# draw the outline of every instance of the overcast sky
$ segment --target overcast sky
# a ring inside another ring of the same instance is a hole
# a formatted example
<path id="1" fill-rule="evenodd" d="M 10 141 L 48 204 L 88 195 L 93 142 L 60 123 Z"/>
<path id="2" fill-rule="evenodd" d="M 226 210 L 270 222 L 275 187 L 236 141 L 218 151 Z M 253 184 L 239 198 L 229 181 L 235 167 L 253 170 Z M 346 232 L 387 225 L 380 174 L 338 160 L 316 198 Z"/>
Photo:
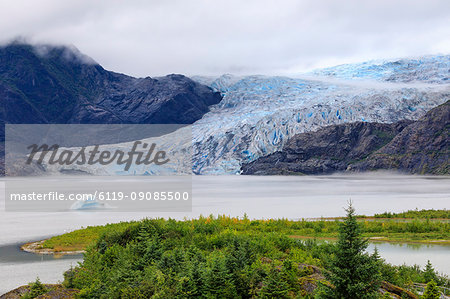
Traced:
<path id="1" fill-rule="evenodd" d="M 213 75 L 226 73 L 243 74 L 276 74 L 298 72 L 320 67 L 379 58 L 393 58 L 437 53 L 450 54 L 450 0 L 375 0 L 371 1 L 317 0 L 308 1 L 294 0 L 178 0 L 117 1 L 43 0 L 0 0 L 0 40 L 4 42 L 19 35 L 33 42 L 47 42 L 73 45 L 108 69 L 137 76 L 152 76 L 173 73 Z"/>

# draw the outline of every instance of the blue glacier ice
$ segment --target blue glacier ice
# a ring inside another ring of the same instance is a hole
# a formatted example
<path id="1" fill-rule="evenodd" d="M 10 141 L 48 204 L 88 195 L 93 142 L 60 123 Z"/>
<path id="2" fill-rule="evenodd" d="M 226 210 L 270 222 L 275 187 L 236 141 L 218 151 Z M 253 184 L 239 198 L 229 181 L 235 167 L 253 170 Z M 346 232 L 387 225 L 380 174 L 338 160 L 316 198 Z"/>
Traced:
<path id="1" fill-rule="evenodd" d="M 377 60 L 353 64 L 347 64 L 313 71 L 312 74 L 320 76 L 326 76 L 344 79 L 367 79 L 383 81 L 400 82 L 422 82 L 443 84 L 448 83 L 450 66 L 450 55 L 438 55 L 434 56 L 426 56 L 413 59 L 383 60 Z"/>
<path id="2" fill-rule="evenodd" d="M 331 67 L 289 77 L 277 76 L 234 76 L 229 74 L 218 77 L 193 77 L 194 80 L 209 86 L 223 95 L 223 100 L 191 126 L 192 134 L 179 134 L 183 137 L 173 145 L 173 138 L 162 137 L 154 142 L 165 145 L 174 152 L 173 163 L 162 170 L 141 165 L 132 167 L 128 172 L 122 173 L 117 167 L 109 166 L 97 169 L 85 168 L 79 170 L 96 174 L 123 174 L 146 175 L 178 173 L 213 174 L 239 174 L 242 162 L 248 162 L 281 149 L 289 138 L 296 134 L 316 130 L 324 126 L 343 123 L 360 121 L 390 123 L 405 119 L 417 120 L 429 110 L 450 99 L 450 56 L 440 55 L 409 59 L 369 62 Z M 181 159 L 186 151 L 191 151 L 193 155 L 192 162 Z M 120 148 L 128 145 L 106 145 L 105 147 Z"/>
<path id="3" fill-rule="evenodd" d="M 281 149 L 287 140 L 292 136 L 299 133 L 316 130 L 321 127 L 334 124 L 360 121 L 390 123 L 405 119 L 417 120 L 432 108 L 450 99 L 449 73 L 450 69 L 450 56 L 441 55 L 391 61 L 382 61 L 343 65 L 319 70 L 292 77 L 272 76 L 248 76 L 242 77 L 226 75 L 217 78 L 205 77 L 194 77 L 195 80 L 208 85 L 223 95 L 224 99 L 193 125 L 194 151 L 193 172 L 199 174 L 222 174 L 239 173 L 240 166 L 243 161 L 247 162 Z"/>

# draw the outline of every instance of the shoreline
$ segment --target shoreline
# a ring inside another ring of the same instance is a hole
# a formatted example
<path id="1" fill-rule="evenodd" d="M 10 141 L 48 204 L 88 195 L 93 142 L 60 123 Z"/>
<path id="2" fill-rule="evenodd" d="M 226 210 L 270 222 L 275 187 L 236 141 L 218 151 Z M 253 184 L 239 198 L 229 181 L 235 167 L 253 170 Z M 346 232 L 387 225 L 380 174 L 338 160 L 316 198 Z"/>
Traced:
<path id="1" fill-rule="evenodd" d="M 384 218 L 372 216 L 356 215 L 356 221 L 360 222 L 366 233 L 362 233 L 363 237 L 372 243 L 412 244 L 450 246 L 448 231 L 450 216 L 448 210 L 417 210 L 393 214 L 393 217 Z M 244 218 L 226 216 L 217 218 L 217 220 L 225 221 L 226 226 L 241 230 L 249 229 L 248 225 L 257 225 L 260 231 L 271 231 L 275 228 L 277 232 L 284 234 L 290 238 L 299 239 L 336 240 L 338 233 L 337 227 L 342 217 L 334 217 L 296 220 L 277 219 L 259 220 L 249 220 L 244 213 Z M 76 255 L 85 253 L 89 245 L 98 240 L 105 230 L 117 230 L 121 231 L 129 228 L 135 221 L 127 222 L 111 223 L 95 226 L 88 226 L 58 235 L 44 236 L 39 240 L 32 240 L 20 246 L 22 251 L 43 255 Z M 211 222 L 210 217 L 201 217 L 197 220 L 180 220 L 181 222 L 190 221 Z M 396 217 L 413 214 L 411 218 Z M 434 217 L 434 221 L 429 220 Z"/>
<path id="2" fill-rule="evenodd" d="M 450 246 L 450 240 L 398 240 L 394 240 L 383 237 L 379 237 L 375 236 L 373 237 L 368 237 L 369 242 L 372 243 L 383 243 L 404 244 L 408 244 L 427 245 L 431 245 Z M 307 236 L 293 235 L 289 235 L 290 238 L 297 239 L 308 239 L 325 240 L 336 241 L 338 237 L 321 237 Z"/>
<path id="3" fill-rule="evenodd" d="M 47 239 L 42 239 L 44 240 L 40 240 L 23 244 L 20 248 L 23 251 L 36 254 L 47 255 L 75 255 L 82 254 L 86 252 L 85 250 L 60 251 L 56 251 L 55 249 L 47 248 L 43 248 L 42 245 Z"/>
<path id="4" fill-rule="evenodd" d="M 49 239 L 37 240 L 39 241 L 28 242 L 20 246 L 20 250 L 31 253 L 43 255 L 75 255 L 82 254 L 86 252 L 85 250 L 76 250 L 58 251 L 54 249 L 48 248 L 43 248 L 42 244 Z M 368 237 L 369 242 L 376 243 L 416 244 L 419 245 L 431 245 L 450 246 L 450 240 L 408 240 L 410 241 L 402 240 L 404 241 L 388 239 L 384 237 L 379 237 L 375 236 L 373 237 Z M 306 239 L 327 240 L 334 241 L 338 239 L 335 237 L 317 237 L 311 236 L 289 235 L 290 238 L 299 239 Z"/>

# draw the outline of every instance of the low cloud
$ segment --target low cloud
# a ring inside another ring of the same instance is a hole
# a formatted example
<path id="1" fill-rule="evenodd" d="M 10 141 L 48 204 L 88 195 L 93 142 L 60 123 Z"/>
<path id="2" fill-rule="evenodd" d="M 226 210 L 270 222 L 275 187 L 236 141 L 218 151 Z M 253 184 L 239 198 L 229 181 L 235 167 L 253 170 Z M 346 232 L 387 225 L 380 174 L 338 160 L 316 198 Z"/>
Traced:
<path id="1" fill-rule="evenodd" d="M 446 0 L 436 0 L 362 1 L 358 0 L 342 1 L 253 0 L 245 1 L 234 0 L 152 1 L 85 1 L 69 0 L 65 1 L 49 0 L 33 1 L 17 0 L 0 2 L 0 33 L 3 43 L 20 35 L 35 43 L 45 43 L 72 44 L 108 69 L 137 76 L 154 76 L 172 73 L 215 75 L 226 73 L 249 74 L 281 74 L 297 72 L 323 66 L 381 58 L 388 58 L 440 53 L 450 54 L 450 28 L 448 21 L 450 14 L 450 2 Z"/>

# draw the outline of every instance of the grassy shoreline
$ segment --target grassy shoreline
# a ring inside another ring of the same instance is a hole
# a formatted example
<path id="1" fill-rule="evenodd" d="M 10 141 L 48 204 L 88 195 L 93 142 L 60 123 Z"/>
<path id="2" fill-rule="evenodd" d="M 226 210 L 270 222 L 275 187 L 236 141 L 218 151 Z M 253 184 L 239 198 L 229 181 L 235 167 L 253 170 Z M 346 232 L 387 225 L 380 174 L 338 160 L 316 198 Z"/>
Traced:
<path id="1" fill-rule="evenodd" d="M 56 254 L 75 255 L 84 253 L 87 247 L 91 244 L 95 243 L 98 237 L 87 238 L 83 239 L 77 239 L 76 244 L 72 244 L 64 245 L 68 243 L 61 237 L 66 234 L 52 237 L 51 238 L 27 243 L 21 246 L 21 249 L 28 252 L 40 254 Z M 409 244 L 432 245 L 441 245 L 450 246 L 450 239 L 412 239 L 401 237 L 391 237 L 374 235 L 364 236 L 372 243 L 386 243 Z M 337 240 L 337 234 L 327 235 L 328 236 L 320 235 L 322 236 L 312 235 L 288 235 L 289 238 L 298 239 L 309 239 L 333 241 Z"/>
<path id="2" fill-rule="evenodd" d="M 403 244 L 407 244 L 430 245 L 437 245 L 450 246 L 450 240 L 439 239 L 433 240 L 434 239 L 418 240 L 413 240 L 401 238 L 390 238 L 382 236 L 365 236 L 369 241 L 371 243 L 384 243 Z M 309 236 L 290 235 L 289 238 L 300 239 L 308 239 L 323 240 L 336 241 L 338 236 L 324 236 L 320 237 L 314 236 L 315 237 Z"/>
<path id="3" fill-rule="evenodd" d="M 446 210 L 424 210 L 420 211 L 410 211 L 397 214 L 389 213 L 390 218 L 383 218 L 376 216 L 359 216 L 358 222 L 362 224 L 364 231 L 364 237 L 369 238 L 371 242 L 387 242 L 450 245 L 450 212 Z M 219 216 L 221 224 L 232 230 L 241 231 L 249 230 L 263 232 L 277 232 L 293 238 L 325 239 L 332 240 L 336 239 L 338 225 L 342 218 L 321 218 L 297 221 L 284 219 L 250 220 L 246 217 L 241 218 L 224 216 Z M 132 221 L 96 226 L 91 226 L 53 237 L 46 240 L 39 241 L 39 246 L 35 246 L 38 242 L 28 243 L 28 248 L 32 243 L 34 252 L 55 253 L 79 253 L 95 242 L 107 231 L 115 230 L 118 234 L 137 222 Z M 215 217 L 200 217 L 198 220 L 210 221 Z M 396 216 L 402 216 L 414 214 L 415 218 L 401 218 Z M 192 222 L 197 220 L 183 220 L 187 222 Z M 433 215 L 439 215 L 439 218 L 433 218 Z"/>

